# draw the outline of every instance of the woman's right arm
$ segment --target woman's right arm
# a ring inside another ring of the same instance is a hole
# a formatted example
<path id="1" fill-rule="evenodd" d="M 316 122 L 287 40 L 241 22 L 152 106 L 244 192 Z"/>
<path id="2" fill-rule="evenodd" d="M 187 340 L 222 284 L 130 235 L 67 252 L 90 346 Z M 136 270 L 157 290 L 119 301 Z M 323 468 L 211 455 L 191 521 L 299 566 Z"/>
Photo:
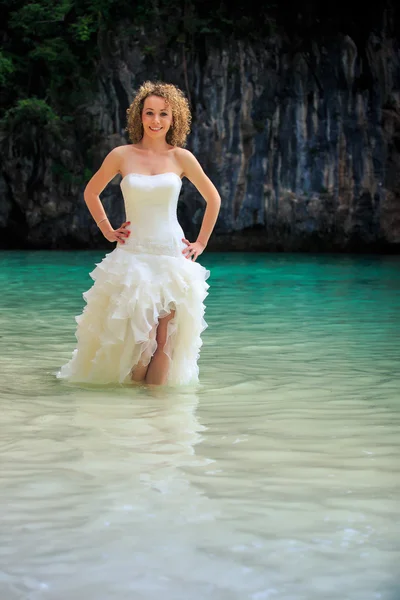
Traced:
<path id="1" fill-rule="evenodd" d="M 129 235 L 130 231 L 124 228 L 130 223 L 128 222 L 123 223 L 120 228 L 114 230 L 110 224 L 99 196 L 109 182 L 120 172 L 121 152 L 119 148 L 115 148 L 107 155 L 98 171 L 92 177 L 89 181 L 84 191 L 84 200 L 93 218 L 106 239 L 111 242 L 117 241 L 124 243 L 124 239 Z"/>

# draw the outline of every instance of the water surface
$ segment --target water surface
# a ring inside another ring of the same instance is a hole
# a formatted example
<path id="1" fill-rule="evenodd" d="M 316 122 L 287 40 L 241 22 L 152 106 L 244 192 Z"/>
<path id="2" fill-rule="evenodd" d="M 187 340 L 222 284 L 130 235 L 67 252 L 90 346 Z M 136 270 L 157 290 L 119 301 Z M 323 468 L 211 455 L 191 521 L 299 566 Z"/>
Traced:
<path id="1" fill-rule="evenodd" d="M 345 600 L 400 599 L 399 453 L 400 447 L 400 261 L 398 257 L 318 256 L 282 254 L 206 254 L 199 260 L 211 273 L 200 367 L 201 385 L 182 389 L 74 386 L 56 379 L 55 372 L 69 358 L 74 345 L 74 317 L 83 307 L 82 293 L 92 284 L 88 274 L 103 255 L 95 252 L 4 252 L 0 254 L 0 377 L 0 600 L 62 600 L 182 600 Z"/>

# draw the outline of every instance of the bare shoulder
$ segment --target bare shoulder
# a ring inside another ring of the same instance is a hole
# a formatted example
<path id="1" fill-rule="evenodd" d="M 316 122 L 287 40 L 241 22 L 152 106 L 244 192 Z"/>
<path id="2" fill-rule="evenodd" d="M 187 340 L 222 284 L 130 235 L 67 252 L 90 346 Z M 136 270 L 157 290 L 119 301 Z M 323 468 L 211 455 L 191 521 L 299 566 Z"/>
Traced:
<path id="1" fill-rule="evenodd" d="M 131 150 L 131 144 L 124 144 L 126 145 L 117 146 L 112 149 L 106 156 L 103 163 L 103 167 L 105 166 L 115 170 L 116 172 L 120 172 L 124 159 Z"/>
<path id="2" fill-rule="evenodd" d="M 115 156 L 122 156 L 128 152 L 131 145 L 132 144 L 124 144 L 126 145 L 117 146 L 110 151 L 109 154 L 109 155 L 113 154 Z"/>
<path id="3" fill-rule="evenodd" d="M 96 194 L 100 194 L 105 187 L 116 175 L 120 174 L 123 154 L 125 151 L 123 145 L 112 149 L 105 157 L 99 169 L 94 174 L 89 181 L 86 189 Z"/>
<path id="4" fill-rule="evenodd" d="M 175 151 L 175 155 L 176 159 L 183 171 L 184 175 L 190 179 L 194 175 L 203 172 L 203 170 L 199 162 L 192 152 L 184 148 L 177 147 Z"/>
<path id="5" fill-rule="evenodd" d="M 213 183 L 203 169 L 200 163 L 193 153 L 186 149 L 182 148 L 177 148 L 176 159 L 182 170 L 184 178 L 185 176 L 194 185 L 206 201 L 214 197 L 219 198 L 218 192 Z"/>
<path id="6" fill-rule="evenodd" d="M 103 162 L 99 170 L 106 170 L 108 171 L 112 170 L 118 172 L 120 168 L 120 164 L 121 164 L 124 151 L 123 150 L 123 146 L 113 148 L 110 152 L 109 150 L 108 154 L 104 158 Z"/>
<path id="7" fill-rule="evenodd" d="M 104 157 L 102 167 L 105 165 L 111 165 L 120 167 L 119 166 L 119 165 L 124 154 L 124 146 L 119 146 L 110 150 Z"/>
<path id="8" fill-rule="evenodd" d="M 191 160 L 191 158 L 195 158 L 192 152 L 185 148 L 180 147 L 176 147 L 174 150 L 175 156 L 181 160 Z"/>

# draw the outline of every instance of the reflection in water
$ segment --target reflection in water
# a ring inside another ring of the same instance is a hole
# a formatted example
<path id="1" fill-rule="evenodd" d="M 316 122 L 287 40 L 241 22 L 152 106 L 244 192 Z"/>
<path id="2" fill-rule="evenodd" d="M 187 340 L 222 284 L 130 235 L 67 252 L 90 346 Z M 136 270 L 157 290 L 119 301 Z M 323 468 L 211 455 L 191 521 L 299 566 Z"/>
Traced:
<path id="1" fill-rule="evenodd" d="M 393 578 L 399 554 L 397 516 L 399 482 L 394 451 L 399 425 L 398 413 L 390 405 L 377 410 L 372 403 L 351 399 L 353 388 L 348 384 L 348 399 L 338 399 L 326 389 L 310 396 L 309 384 L 288 382 L 266 392 L 262 381 L 251 385 L 233 381 L 217 393 L 135 388 L 96 391 L 65 386 L 63 400 L 49 396 L 21 399 L 18 404 L 4 403 L 5 427 L 1 449 L 2 477 L 0 555 L 3 575 L 0 583 L 1 599 L 105 600 L 132 597 L 147 599 L 247 599 L 278 598 L 282 600 L 336 598 L 396 600 Z M 198 415 L 199 396 L 202 400 L 201 419 Z"/>
<path id="2" fill-rule="evenodd" d="M 116 593 L 121 590 L 161 590 L 166 581 L 177 580 L 177 598 L 182 591 L 179 584 L 184 569 L 187 582 L 196 551 L 192 539 L 204 540 L 205 530 L 213 524 L 217 515 L 216 505 L 191 483 L 185 468 L 205 468 L 211 461 L 195 452 L 195 445 L 201 441 L 204 428 L 196 419 L 197 395 L 193 392 L 129 388 L 122 398 L 94 392 L 75 393 L 69 406 L 52 406 L 51 414 L 43 414 L 44 403 L 36 403 L 37 417 L 29 407 L 24 437 L 19 442 L 8 438 L 7 464 L 14 474 L 13 482 L 7 473 L 7 502 L 1 506 L 2 514 L 7 514 L 6 527 L 1 531 L 2 564 L 8 574 L 3 584 L 7 598 L 25 597 L 20 595 L 47 590 L 59 598 L 77 598 L 86 585 L 91 595 L 83 594 L 84 598 L 109 598 L 104 593 Z M 26 428 L 35 435 L 26 436 Z M 78 563 L 84 567 L 77 572 Z"/>
<path id="3" fill-rule="evenodd" d="M 265 600 L 399 600 L 400 529 L 399 525 L 400 375 L 400 262 L 398 257 L 321 257 L 298 255 L 207 255 L 212 276 L 201 360 L 201 383 L 195 390 L 136 387 L 80 388 L 55 379 L 56 370 L 69 358 L 74 341 L 74 316 L 82 309 L 81 289 L 87 289 L 87 275 L 95 259 L 91 253 L 6 253 L 5 269 L 0 253 L 0 372 L 0 600 Z"/>

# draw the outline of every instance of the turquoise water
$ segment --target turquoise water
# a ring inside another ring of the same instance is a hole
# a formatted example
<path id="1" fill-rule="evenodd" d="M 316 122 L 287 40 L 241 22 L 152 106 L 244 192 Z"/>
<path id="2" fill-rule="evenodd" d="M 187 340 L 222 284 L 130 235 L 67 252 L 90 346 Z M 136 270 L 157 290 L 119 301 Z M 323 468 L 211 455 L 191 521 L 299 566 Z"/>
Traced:
<path id="1" fill-rule="evenodd" d="M 92 284 L 88 274 L 103 256 L 101 252 L 1 252 L 0 257 L 1 378 L 0 383 L 1 436 L 0 441 L 0 600 L 106 600 L 119 599 L 306 600 L 395 600 L 400 598 L 399 498 L 400 494 L 400 257 L 273 254 L 204 254 L 199 261 L 211 271 L 200 371 L 201 383 L 196 389 L 165 389 L 75 387 L 55 379 L 56 369 L 69 359 L 74 343 L 75 316 L 83 306 L 82 293 Z"/>

